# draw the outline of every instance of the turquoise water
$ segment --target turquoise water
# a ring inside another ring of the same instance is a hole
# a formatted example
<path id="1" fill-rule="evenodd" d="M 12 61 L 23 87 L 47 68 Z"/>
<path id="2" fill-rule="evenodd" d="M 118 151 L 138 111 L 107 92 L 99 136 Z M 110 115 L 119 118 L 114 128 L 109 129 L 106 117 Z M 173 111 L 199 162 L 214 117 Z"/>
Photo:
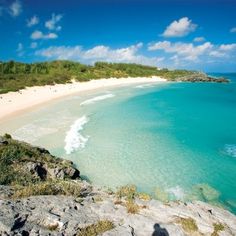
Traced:
<path id="1" fill-rule="evenodd" d="M 52 153 L 74 161 L 78 166 L 83 175 L 97 185 L 115 187 L 127 184 L 135 184 L 140 191 L 145 191 L 162 200 L 166 198 L 189 200 L 197 199 L 223 205 L 236 213 L 236 74 L 226 74 L 233 81 L 229 84 L 209 84 L 171 83 L 156 85 L 149 84 L 138 86 L 134 85 L 130 86 L 78 95 L 59 100 L 47 106 L 0 124 L 0 132 L 10 132 L 16 137 L 38 145 L 42 145 L 50 149 Z"/>

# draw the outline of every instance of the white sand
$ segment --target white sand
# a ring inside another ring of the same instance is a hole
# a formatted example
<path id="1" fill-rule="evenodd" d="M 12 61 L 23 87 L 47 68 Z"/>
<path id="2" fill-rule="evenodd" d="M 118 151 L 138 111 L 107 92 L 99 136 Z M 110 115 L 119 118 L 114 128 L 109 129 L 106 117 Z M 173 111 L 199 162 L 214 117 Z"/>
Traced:
<path id="1" fill-rule="evenodd" d="M 114 78 L 106 79 L 93 80 L 86 82 L 73 82 L 69 84 L 61 84 L 50 86 L 49 85 L 45 86 L 37 86 L 24 89 L 17 92 L 10 92 L 6 94 L 0 94 L 0 119 L 6 118 L 17 113 L 41 104 L 51 101 L 51 100 L 59 98 L 84 91 L 93 90 L 105 87 L 125 85 L 129 84 L 165 82 L 166 80 L 162 78 L 158 77 L 145 78 L 145 77 L 139 78 L 122 78 L 118 79 Z"/>

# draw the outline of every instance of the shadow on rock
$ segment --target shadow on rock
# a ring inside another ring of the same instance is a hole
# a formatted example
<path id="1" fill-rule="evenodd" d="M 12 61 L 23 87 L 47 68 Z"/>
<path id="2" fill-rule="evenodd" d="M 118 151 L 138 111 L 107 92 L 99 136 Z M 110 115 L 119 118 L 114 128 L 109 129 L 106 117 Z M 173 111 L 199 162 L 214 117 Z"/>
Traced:
<path id="1" fill-rule="evenodd" d="M 154 226 L 154 231 L 152 235 L 153 236 L 169 236 L 169 235 L 168 231 L 164 228 L 163 227 L 162 229 L 160 225 L 156 223 Z"/>

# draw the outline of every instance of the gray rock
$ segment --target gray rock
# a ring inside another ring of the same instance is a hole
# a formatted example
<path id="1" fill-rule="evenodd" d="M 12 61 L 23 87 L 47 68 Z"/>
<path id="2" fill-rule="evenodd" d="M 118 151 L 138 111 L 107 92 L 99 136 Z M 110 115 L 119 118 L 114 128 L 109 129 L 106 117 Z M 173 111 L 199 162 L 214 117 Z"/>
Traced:
<path id="1" fill-rule="evenodd" d="M 0 137 L 0 145 L 7 145 L 8 143 L 8 141 L 4 138 L 1 136 Z"/>
<path id="2" fill-rule="evenodd" d="M 108 220 L 114 222 L 115 228 L 103 234 L 107 236 L 124 235 L 134 235 L 138 236 L 155 235 L 183 236 L 188 235 L 176 220 L 178 217 L 191 218 L 195 221 L 201 234 L 206 235 L 210 235 L 214 231 L 213 226 L 214 223 L 222 223 L 225 227 L 224 231 L 220 232 L 220 235 L 234 235 L 236 232 L 236 217 L 227 211 L 201 202 L 196 202 L 187 204 L 172 202 L 174 203 L 164 204 L 155 200 L 145 201 L 146 209 L 140 208 L 139 214 L 128 214 L 124 205 L 115 205 L 115 196 L 96 190 L 84 198 L 82 204 L 78 203 L 75 198 L 66 196 L 36 196 L 18 200 L 2 200 L 0 203 L 0 235 L 30 235 L 75 235 L 81 229 L 102 220 Z M 100 201 L 95 201 L 96 196 L 103 199 Z M 84 184 L 84 188 L 88 189 L 89 184 Z M 138 201 L 136 202 L 142 205 L 145 203 Z M 207 211 L 212 208 L 212 214 Z M 83 186 L 83 181 L 80 182 Z"/>

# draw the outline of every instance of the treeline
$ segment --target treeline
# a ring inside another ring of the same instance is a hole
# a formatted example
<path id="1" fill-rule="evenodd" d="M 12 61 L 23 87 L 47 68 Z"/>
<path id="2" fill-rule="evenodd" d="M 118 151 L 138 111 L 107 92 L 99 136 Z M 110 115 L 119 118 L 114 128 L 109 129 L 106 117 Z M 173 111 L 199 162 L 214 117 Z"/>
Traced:
<path id="1" fill-rule="evenodd" d="M 92 79 L 109 78 L 114 77 L 118 78 L 125 77 L 137 77 L 161 76 L 174 81 L 177 77 L 185 76 L 194 72 L 183 70 L 179 70 L 171 71 L 167 69 L 158 70 L 156 67 L 140 65 L 138 64 L 114 63 L 98 62 L 93 65 L 85 65 L 78 62 L 68 61 L 56 61 L 36 63 L 24 63 L 12 61 L 7 62 L 0 62 L 0 93 L 5 93 L 11 91 L 17 91 L 26 87 L 59 84 L 71 82 L 72 79 L 78 81 L 87 81 Z"/>

